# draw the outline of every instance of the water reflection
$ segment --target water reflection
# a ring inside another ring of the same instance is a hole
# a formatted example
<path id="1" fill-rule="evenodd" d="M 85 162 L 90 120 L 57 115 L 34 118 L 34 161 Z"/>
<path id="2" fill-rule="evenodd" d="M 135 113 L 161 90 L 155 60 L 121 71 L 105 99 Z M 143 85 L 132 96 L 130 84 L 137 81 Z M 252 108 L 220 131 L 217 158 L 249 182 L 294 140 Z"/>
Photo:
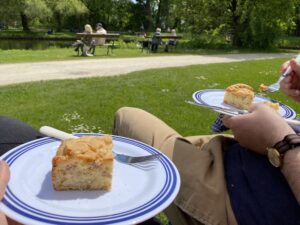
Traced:
<path id="1" fill-rule="evenodd" d="M 46 49 L 50 47 L 54 47 L 63 48 L 70 47 L 73 42 L 74 41 L 64 41 L 58 40 L 60 41 L 46 40 L 0 40 L 0 49 L 4 50 L 15 49 L 21 49 L 28 50 L 26 49 L 37 50 L 42 50 Z"/>

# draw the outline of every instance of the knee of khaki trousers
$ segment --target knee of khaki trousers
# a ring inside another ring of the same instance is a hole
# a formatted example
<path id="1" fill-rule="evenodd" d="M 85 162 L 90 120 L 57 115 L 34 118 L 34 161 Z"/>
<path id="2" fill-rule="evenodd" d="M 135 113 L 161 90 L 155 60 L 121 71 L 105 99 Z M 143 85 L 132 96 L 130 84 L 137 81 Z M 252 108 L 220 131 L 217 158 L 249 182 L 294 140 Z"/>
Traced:
<path id="1" fill-rule="evenodd" d="M 115 114 L 114 123 L 112 133 L 116 135 L 128 137 L 142 142 L 146 144 L 150 145 L 160 150 L 170 158 L 172 158 L 175 140 L 178 137 L 182 136 L 164 122 L 158 118 L 151 114 L 141 109 L 129 107 L 121 107 Z"/>
<path id="2" fill-rule="evenodd" d="M 204 225 L 204 224 L 198 221 L 187 214 L 178 207 L 173 203 L 171 203 L 164 211 L 172 225 Z"/>

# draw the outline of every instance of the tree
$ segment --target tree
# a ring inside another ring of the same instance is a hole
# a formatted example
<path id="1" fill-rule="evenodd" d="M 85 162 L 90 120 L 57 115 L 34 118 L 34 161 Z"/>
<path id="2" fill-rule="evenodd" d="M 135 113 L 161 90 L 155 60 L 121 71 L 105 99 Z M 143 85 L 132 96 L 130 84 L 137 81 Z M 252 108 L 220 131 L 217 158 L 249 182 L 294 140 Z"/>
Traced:
<path id="1" fill-rule="evenodd" d="M 87 15 L 86 22 L 93 25 L 99 22 L 101 22 L 107 30 L 107 27 L 111 27 L 111 24 L 109 24 L 110 19 L 112 12 L 113 4 L 113 0 L 107 0 L 103 1 L 99 0 L 83 0 L 84 4 L 85 4 L 89 11 L 89 14 Z"/>
<path id="2" fill-rule="evenodd" d="M 130 20 L 133 15 L 131 11 L 132 7 L 132 3 L 133 4 L 131 0 L 113 0 L 113 4 L 112 6 L 110 20 L 109 22 L 112 26 L 113 24 L 114 29 L 121 30 L 126 29 L 130 30 L 133 29 L 129 26 Z"/>
<path id="3" fill-rule="evenodd" d="M 87 8 L 83 2 L 79 0 L 45 0 L 47 4 L 52 11 L 54 16 L 54 18 L 56 21 L 56 27 L 57 31 L 61 31 L 62 27 L 63 21 L 66 17 L 76 15 L 74 16 L 79 16 L 88 12 Z"/>
<path id="4" fill-rule="evenodd" d="M 212 0 L 200 0 L 196 1 L 192 0 L 174 0 L 177 14 L 182 24 L 182 28 L 195 34 L 200 34 L 204 31 L 210 35 L 215 33 L 214 31 L 231 34 L 233 43 L 236 47 L 250 47 L 267 48 L 273 45 L 277 37 L 287 30 L 293 22 L 295 11 L 294 12 L 295 0 Z"/>
<path id="5" fill-rule="evenodd" d="M 29 25 L 29 21 L 33 19 L 37 18 L 40 20 L 46 19 L 52 15 L 51 11 L 43 0 L 1 0 L 5 2 L 6 7 L 1 9 L 6 11 L 5 15 L 1 13 L 3 19 L 7 21 L 15 20 L 16 17 L 20 18 L 22 26 L 24 31 L 28 31 L 30 30 Z"/>
<path id="6" fill-rule="evenodd" d="M 54 15 L 57 22 L 57 27 L 60 31 L 62 27 L 62 21 L 66 16 L 75 15 L 79 15 L 88 12 L 87 8 L 84 5 L 81 0 L 0 0 L 4 2 L 5 7 L 0 9 L 1 14 L 0 16 L 2 20 L 10 22 L 17 19 L 14 18 L 19 18 L 24 31 L 30 31 L 30 21 L 37 20 L 44 23 L 50 20 Z"/>
<path id="7" fill-rule="evenodd" d="M 300 0 L 295 0 L 295 20 L 294 18 L 295 24 L 295 32 L 294 30 L 295 35 L 300 36 Z"/>
<path id="8" fill-rule="evenodd" d="M 294 10 L 294 0 L 272 0 L 271 7 L 270 6 L 270 2 L 263 0 L 244 0 L 242 4 L 240 4 L 240 22 L 246 29 L 241 30 L 239 35 L 241 40 L 242 46 L 250 47 L 263 48 L 267 48 L 272 46 L 277 38 L 284 33 L 292 22 L 293 18 Z"/>

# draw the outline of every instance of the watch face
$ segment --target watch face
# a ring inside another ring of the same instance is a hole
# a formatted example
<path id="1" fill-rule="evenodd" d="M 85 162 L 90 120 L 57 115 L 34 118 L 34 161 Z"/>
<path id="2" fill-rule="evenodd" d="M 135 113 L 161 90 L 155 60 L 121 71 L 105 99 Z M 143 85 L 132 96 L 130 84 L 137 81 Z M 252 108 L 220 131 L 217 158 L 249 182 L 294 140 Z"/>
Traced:
<path id="1" fill-rule="evenodd" d="M 281 163 L 280 157 L 281 157 L 279 152 L 274 148 L 268 148 L 267 151 L 267 155 L 269 160 L 272 165 L 276 167 L 280 167 Z"/>

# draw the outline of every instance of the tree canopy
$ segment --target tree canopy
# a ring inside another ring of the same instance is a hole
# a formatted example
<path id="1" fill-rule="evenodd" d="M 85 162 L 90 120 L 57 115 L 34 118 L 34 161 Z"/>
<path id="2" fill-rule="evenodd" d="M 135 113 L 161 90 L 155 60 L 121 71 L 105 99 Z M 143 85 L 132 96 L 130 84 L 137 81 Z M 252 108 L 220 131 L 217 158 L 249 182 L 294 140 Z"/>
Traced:
<path id="1" fill-rule="evenodd" d="M 157 27 L 161 27 L 163 31 L 175 28 L 179 31 L 184 32 L 191 33 L 193 37 L 203 34 L 216 35 L 226 35 L 234 46 L 257 47 L 261 48 L 272 46 L 276 38 L 281 35 L 286 33 L 300 35 L 300 0 L 189 0 L 77 0 L 0 0 L 2 6 L 0 9 L 0 23 L 10 26 L 21 26 L 23 30 L 28 31 L 33 27 L 50 27 L 58 31 L 65 29 L 77 31 L 83 29 L 84 24 L 88 23 L 93 26 L 100 21 L 106 29 L 118 31 L 152 31 Z"/>

